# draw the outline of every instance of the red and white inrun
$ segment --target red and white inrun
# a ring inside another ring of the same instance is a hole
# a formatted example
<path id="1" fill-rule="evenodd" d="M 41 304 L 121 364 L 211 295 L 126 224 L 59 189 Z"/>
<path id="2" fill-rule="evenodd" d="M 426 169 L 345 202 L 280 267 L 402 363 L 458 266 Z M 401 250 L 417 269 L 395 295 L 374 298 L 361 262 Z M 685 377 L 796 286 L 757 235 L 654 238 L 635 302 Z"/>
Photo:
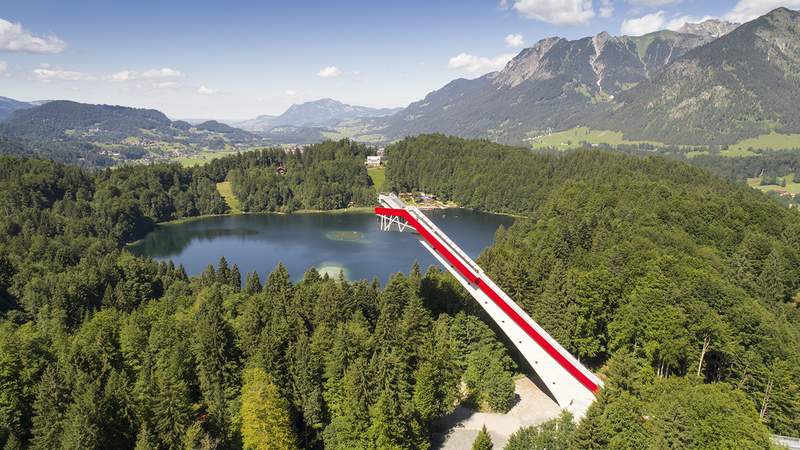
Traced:
<path id="1" fill-rule="evenodd" d="M 601 381 L 558 343 L 484 273 L 482 269 L 416 207 L 406 205 L 395 195 L 380 194 L 379 200 L 383 206 L 374 209 L 379 218 L 382 230 L 389 231 L 395 225 L 400 232 L 410 227 L 421 235 L 420 243 L 437 258 L 441 264 L 451 272 L 497 324 L 515 345 L 547 387 L 561 407 L 573 413 L 577 419 L 582 417 L 595 398 L 595 393 L 602 385 Z"/>

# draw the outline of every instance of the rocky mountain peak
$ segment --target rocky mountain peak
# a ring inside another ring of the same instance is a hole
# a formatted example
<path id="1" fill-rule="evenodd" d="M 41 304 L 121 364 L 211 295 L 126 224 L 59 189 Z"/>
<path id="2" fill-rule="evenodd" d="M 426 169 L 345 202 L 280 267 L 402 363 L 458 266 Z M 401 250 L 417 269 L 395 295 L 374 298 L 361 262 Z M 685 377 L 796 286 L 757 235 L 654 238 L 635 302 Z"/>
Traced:
<path id="1" fill-rule="evenodd" d="M 685 23 L 677 32 L 717 38 L 727 34 L 737 28 L 741 24 L 714 19 L 710 19 L 697 23 Z"/>
<path id="2" fill-rule="evenodd" d="M 557 43 L 567 40 L 557 37 L 549 37 L 539 41 L 532 46 L 523 50 L 509 62 L 494 80 L 494 84 L 505 87 L 513 87 L 531 78 L 546 77 L 545 74 L 541 74 L 540 71 L 545 56 Z"/>

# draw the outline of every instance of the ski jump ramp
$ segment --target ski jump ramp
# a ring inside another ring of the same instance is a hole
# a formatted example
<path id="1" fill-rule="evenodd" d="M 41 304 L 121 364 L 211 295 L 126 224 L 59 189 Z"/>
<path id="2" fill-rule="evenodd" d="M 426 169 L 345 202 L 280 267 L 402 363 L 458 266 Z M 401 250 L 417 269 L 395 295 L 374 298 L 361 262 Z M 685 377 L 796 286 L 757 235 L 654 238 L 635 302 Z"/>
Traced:
<path id="1" fill-rule="evenodd" d="M 416 207 L 405 205 L 395 194 L 380 194 L 379 199 L 381 206 L 374 208 L 382 230 L 389 231 L 394 227 L 401 232 L 410 227 L 420 235 L 419 241 L 460 283 L 482 307 L 518 349 L 555 398 L 561 408 L 570 411 L 578 419 L 582 418 L 593 401 L 602 382 L 554 339 L 485 274 L 482 269 L 441 230 Z"/>

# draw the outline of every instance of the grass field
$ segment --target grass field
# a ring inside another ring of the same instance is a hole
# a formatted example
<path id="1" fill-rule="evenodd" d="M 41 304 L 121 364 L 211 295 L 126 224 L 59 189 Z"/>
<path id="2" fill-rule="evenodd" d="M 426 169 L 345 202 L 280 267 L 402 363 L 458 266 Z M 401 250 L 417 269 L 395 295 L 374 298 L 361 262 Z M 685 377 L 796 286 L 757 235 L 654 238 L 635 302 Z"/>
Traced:
<path id="1" fill-rule="evenodd" d="M 760 178 L 749 178 L 747 181 L 748 185 L 752 187 L 766 192 L 778 190 L 785 190 L 795 195 L 800 195 L 800 183 L 793 182 L 793 175 L 790 174 L 782 178 L 786 180 L 786 186 L 784 187 L 777 185 L 760 185 Z"/>
<path id="2" fill-rule="evenodd" d="M 774 133 L 762 135 L 756 138 L 745 139 L 729 147 L 729 151 L 733 150 L 751 153 L 748 149 L 753 148 L 777 150 L 786 149 L 800 148 L 800 134 L 782 134 Z"/>
<path id="3" fill-rule="evenodd" d="M 221 182 L 216 184 L 217 189 L 220 194 L 225 200 L 233 214 L 237 214 L 242 212 L 239 201 L 234 194 L 232 190 L 231 182 Z"/>
<path id="4" fill-rule="evenodd" d="M 581 143 L 617 145 L 624 144 L 630 145 L 647 143 L 657 146 L 663 146 L 663 143 L 651 141 L 636 141 L 624 139 L 623 133 L 614 131 L 592 130 L 586 127 L 578 127 L 544 136 L 530 137 L 530 145 L 535 149 L 550 147 L 564 150 L 581 147 Z M 761 149 L 776 150 L 800 148 L 800 134 L 781 134 L 773 132 L 754 138 L 746 139 L 731 145 L 725 150 L 720 151 L 720 155 L 731 157 L 741 157 L 758 155 L 750 149 Z M 687 156 L 691 158 L 706 152 L 692 149 L 699 146 L 681 146 L 687 150 Z"/>
<path id="5" fill-rule="evenodd" d="M 385 167 L 375 167 L 373 168 L 368 168 L 368 174 L 372 180 L 373 184 L 374 184 L 377 191 L 381 193 L 384 188 L 385 178 Z"/>
<path id="6" fill-rule="evenodd" d="M 218 158 L 233 155 L 240 151 L 203 151 L 189 156 L 176 158 L 175 161 L 185 167 L 189 167 L 204 164 Z"/>
<path id="7" fill-rule="evenodd" d="M 556 132 L 546 136 L 532 137 L 530 141 L 533 148 L 538 149 L 549 147 L 560 149 L 567 149 L 580 147 L 582 142 L 587 142 L 591 144 L 607 144 L 612 145 L 649 143 L 655 145 L 662 145 L 656 142 L 646 141 L 635 141 L 625 140 L 621 132 L 602 130 L 592 130 L 586 127 L 578 127 L 560 132 Z"/>
<path id="8" fill-rule="evenodd" d="M 719 151 L 719 155 L 733 158 L 742 157 L 753 156 L 757 154 L 745 148 L 733 147 L 728 148 L 730 149 L 724 150 Z"/>

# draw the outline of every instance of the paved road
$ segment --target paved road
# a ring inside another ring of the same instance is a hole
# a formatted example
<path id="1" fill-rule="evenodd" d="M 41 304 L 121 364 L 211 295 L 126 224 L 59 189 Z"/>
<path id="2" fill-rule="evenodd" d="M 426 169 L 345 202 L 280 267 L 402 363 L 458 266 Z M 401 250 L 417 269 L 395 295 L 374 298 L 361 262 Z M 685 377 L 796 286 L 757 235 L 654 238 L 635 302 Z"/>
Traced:
<path id="1" fill-rule="evenodd" d="M 433 440 L 433 449 L 456 450 L 469 449 L 484 424 L 487 428 L 494 444 L 494 448 L 499 450 L 503 448 L 511 434 L 521 427 L 538 424 L 556 417 L 560 414 L 560 409 L 556 403 L 539 389 L 528 377 L 522 377 L 515 382 L 515 391 L 518 397 L 518 401 L 507 414 L 477 412 L 464 407 L 459 407 L 451 414 L 441 419 L 434 427 L 442 431 L 435 434 Z"/>

